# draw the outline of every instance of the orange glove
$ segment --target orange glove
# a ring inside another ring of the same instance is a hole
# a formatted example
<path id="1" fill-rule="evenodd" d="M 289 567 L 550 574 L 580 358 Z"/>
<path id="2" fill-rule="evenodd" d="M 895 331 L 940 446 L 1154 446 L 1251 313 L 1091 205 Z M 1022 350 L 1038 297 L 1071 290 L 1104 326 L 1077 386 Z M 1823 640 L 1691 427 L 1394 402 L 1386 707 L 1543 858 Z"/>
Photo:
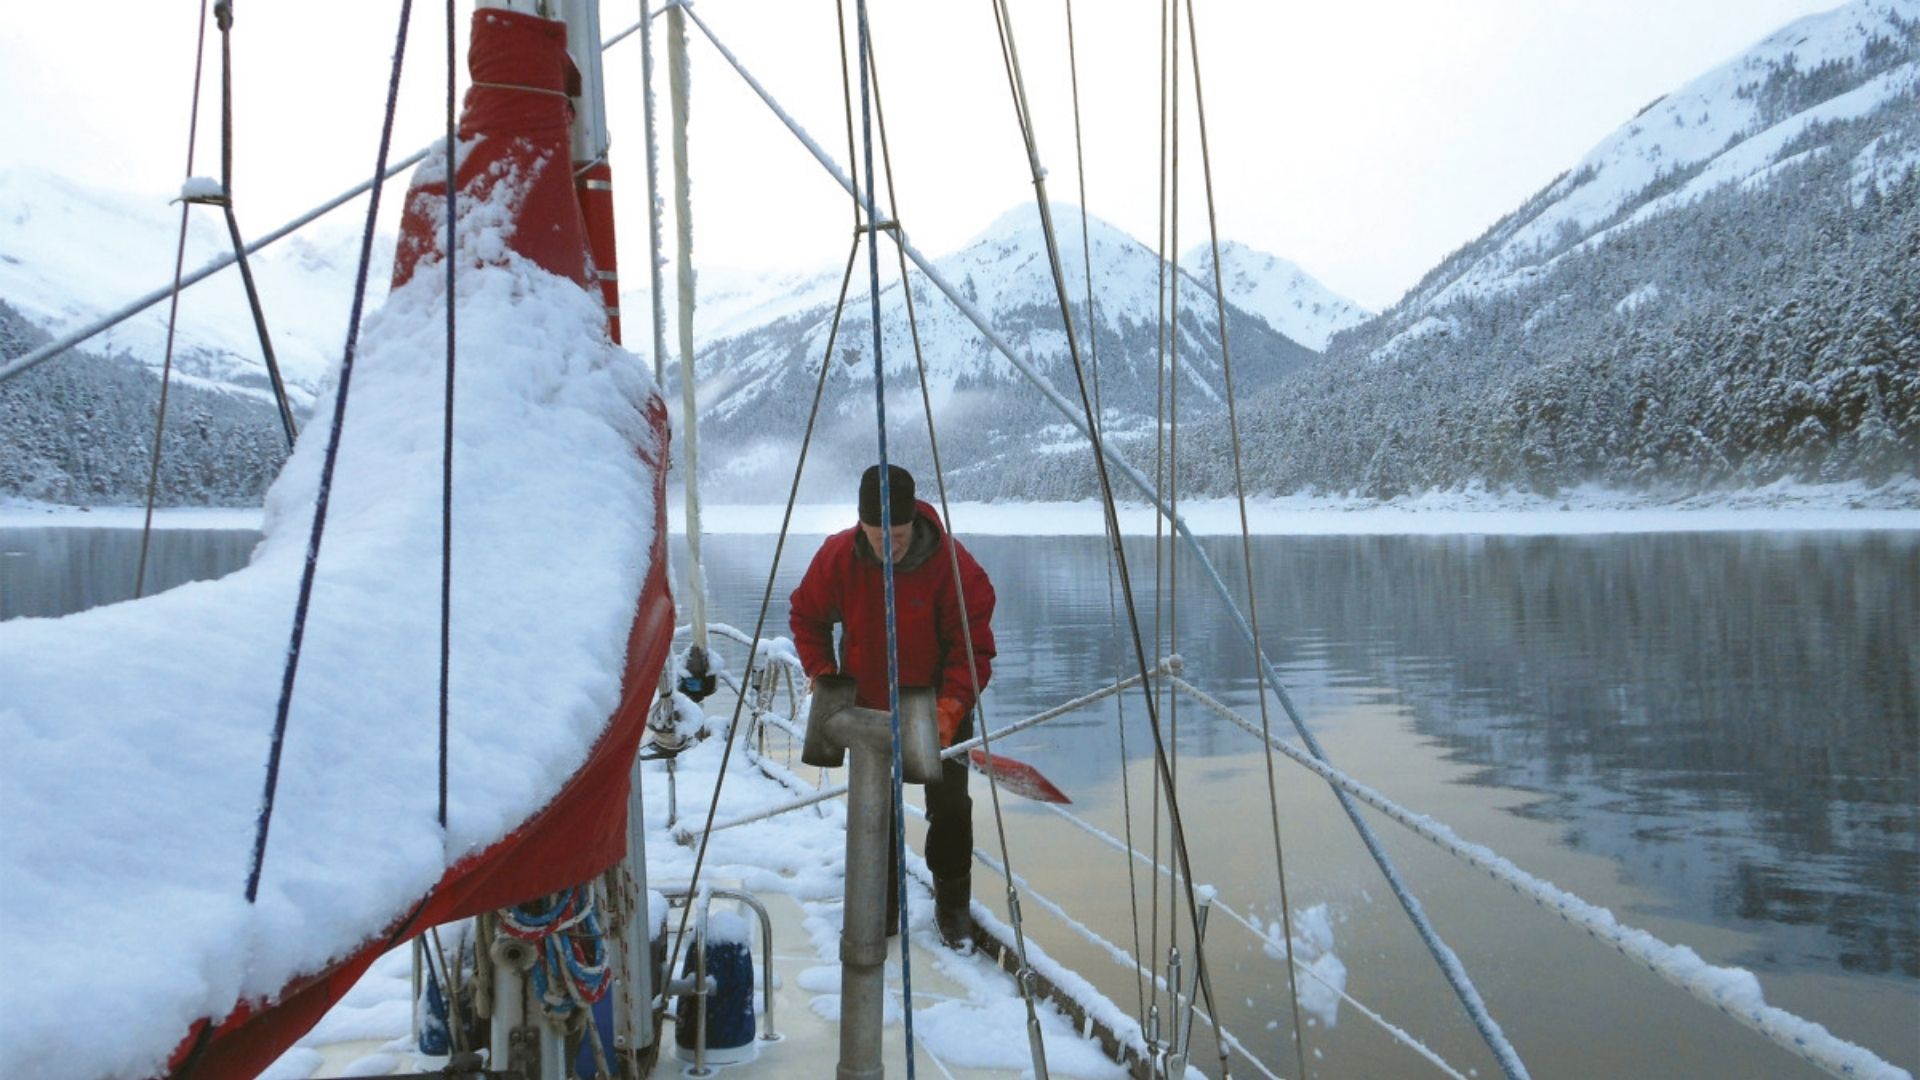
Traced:
<path id="1" fill-rule="evenodd" d="M 951 698 L 940 698 L 937 703 L 937 724 L 941 748 L 952 746 L 967 712 L 959 700 Z"/>

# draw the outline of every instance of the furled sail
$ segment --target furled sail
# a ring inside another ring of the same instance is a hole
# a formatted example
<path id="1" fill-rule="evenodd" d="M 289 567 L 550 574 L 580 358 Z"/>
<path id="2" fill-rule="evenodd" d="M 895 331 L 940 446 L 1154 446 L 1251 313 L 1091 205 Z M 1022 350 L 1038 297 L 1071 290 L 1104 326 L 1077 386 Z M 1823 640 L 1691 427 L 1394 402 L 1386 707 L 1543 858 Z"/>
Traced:
<path id="1" fill-rule="evenodd" d="M 45 1077 L 254 1076 L 311 1026 L 385 948 L 429 926 L 573 885 L 611 866 L 624 854 L 628 775 L 673 628 L 664 543 L 667 417 L 643 362 L 612 344 L 573 184 L 568 139 L 570 65 L 560 24 L 495 9 L 475 14 L 468 91 L 457 147 L 424 161 L 408 194 L 391 297 L 366 323 L 346 409 L 257 903 L 243 897 L 288 638 L 334 407 L 329 391 L 267 500 L 262 540 L 249 565 L 228 577 L 58 619 L 19 619 L 0 626 L 0 881 L 0 948 L 14 960 L 0 987 L 0 1075 Z M 453 288 L 458 330 L 447 825 L 437 823 L 441 436 L 447 298 L 445 185 L 457 183 Z"/>

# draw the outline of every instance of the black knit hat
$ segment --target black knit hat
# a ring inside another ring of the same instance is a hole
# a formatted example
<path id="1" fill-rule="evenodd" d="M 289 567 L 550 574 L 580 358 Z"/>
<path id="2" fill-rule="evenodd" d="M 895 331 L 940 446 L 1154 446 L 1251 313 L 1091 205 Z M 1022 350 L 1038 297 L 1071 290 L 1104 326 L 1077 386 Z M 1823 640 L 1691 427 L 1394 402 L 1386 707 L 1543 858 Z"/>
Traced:
<path id="1" fill-rule="evenodd" d="M 912 522 L 916 506 L 914 480 L 908 471 L 896 465 L 889 465 L 888 484 L 892 525 L 896 526 Z M 882 514 L 879 465 L 873 465 L 865 471 L 860 480 L 858 500 L 858 514 L 861 522 L 879 526 L 882 522 Z"/>

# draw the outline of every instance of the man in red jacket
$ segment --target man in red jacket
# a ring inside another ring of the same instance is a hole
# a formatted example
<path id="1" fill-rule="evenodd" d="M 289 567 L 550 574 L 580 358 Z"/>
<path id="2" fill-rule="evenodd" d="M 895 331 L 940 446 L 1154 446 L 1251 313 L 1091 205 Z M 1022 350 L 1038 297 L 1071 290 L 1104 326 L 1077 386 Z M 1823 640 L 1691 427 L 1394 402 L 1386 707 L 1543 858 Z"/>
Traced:
<path id="1" fill-rule="evenodd" d="M 904 468 L 889 466 L 888 482 L 900 685 L 935 687 L 941 747 L 973 737 L 972 710 L 989 679 L 995 648 L 990 622 L 996 598 L 989 578 L 970 553 L 946 532 L 933 507 L 915 499 L 913 478 Z M 879 466 L 865 471 L 859 486 L 859 525 L 827 538 L 790 598 L 790 627 L 799 656 L 810 676 L 839 672 L 857 680 L 857 705 L 886 711 L 889 706 L 887 635 L 882 557 L 889 539 L 882 525 Z M 962 952 L 971 946 L 970 879 L 973 828 L 965 762 L 947 759 L 939 782 L 926 785 L 926 860 L 935 880 L 936 923 L 945 944 Z M 837 652 L 833 635 L 836 622 L 841 629 Z M 890 896 L 898 874 L 889 874 Z"/>

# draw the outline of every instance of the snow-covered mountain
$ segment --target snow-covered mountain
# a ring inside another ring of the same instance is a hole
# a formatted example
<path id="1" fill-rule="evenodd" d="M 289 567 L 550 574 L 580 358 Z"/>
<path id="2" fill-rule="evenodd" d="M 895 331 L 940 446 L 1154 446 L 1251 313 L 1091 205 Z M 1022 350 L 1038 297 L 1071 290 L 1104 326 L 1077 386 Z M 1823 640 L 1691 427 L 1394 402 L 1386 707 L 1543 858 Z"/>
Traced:
<path id="1" fill-rule="evenodd" d="M 917 273 L 911 276 L 913 308 L 943 463 L 959 491 L 978 496 L 1051 494 L 1090 469 L 1077 434 L 944 295 Z M 785 489 L 835 321 L 830 292 L 812 307 L 776 299 L 777 318 L 707 345 L 696 360 L 703 442 L 727 447 L 726 456 L 702 453 L 703 473 L 761 496 Z M 1093 318 L 1088 320 L 1081 223 L 1076 208 L 1060 205 L 1054 215 L 1084 365 L 1097 385 L 1108 434 L 1123 441 L 1148 437 L 1159 398 L 1159 313 L 1166 272 L 1150 248 L 1098 218 L 1086 222 L 1094 281 Z M 960 250 L 936 261 L 939 269 L 1015 350 L 1028 356 L 1060 393 L 1077 402 L 1078 392 L 1035 208 L 1024 206 L 1005 214 Z M 869 309 L 864 283 L 855 282 L 834 343 L 816 448 L 832 462 L 818 472 L 843 471 L 873 457 L 875 440 Z M 891 453 L 910 464 L 927 465 L 931 457 L 904 294 L 896 281 L 882 285 L 881 307 Z M 1179 279 L 1178 406 L 1188 420 L 1222 410 L 1226 391 L 1212 288 L 1183 273 Z M 1236 391 L 1250 390 L 1317 359 L 1313 351 L 1279 334 L 1263 319 L 1230 305 L 1227 320 Z"/>
<path id="2" fill-rule="evenodd" d="M 1651 103 L 1540 193 L 1426 276 L 1392 314 L 1403 329 L 1455 302 L 1507 292 L 1537 280 L 1565 258 L 1606 245 L 1654 217 L 1691 205 L 1724 187 L 1759 185 L 1781 170 L 1833 150 L 1819 135 L 1823 127 L 1857 120 L 1914 95 L 1920 74 L 1912 55 L 1920 21 L 1920 0 L 1860 0 L 1794 21 L 1738 57 Z M 1920 160 L 1920 144 L 1898 133 L 1868 146 L 1850 161 L 1849 191 L 1857 200 L 1869 186 L 1883 191 Z"/>
<path id="3" fill-rule="evenodd" d="M 1353 490 L 1380 496 L 1473 484 L 1547 492 L 1580 483 L 1686 490 L 1723 485 L 1752 488 L 1786 479 L 1877 482 L 1920 474 L 1920 110 L 1920 0 L 1858 0 L 1797 21 L 1641 110 L 1558 179 L 1436 267 L 1390 311 L 1333 339 L 1324 364 L 1290 378 L 1242 408 L 1250 475 L 1267 490 Z M 1202 463 L 1224 456 L 1229 434 L 1217 426 L 1201 431 Z M 1197 465 L 1193 487 L 1223 489 L 1230 476 Z"/>
<path id="4" fill-rule="evenodd" d="M 1324 351 L 1333 334 L 1366 321 L 1375 314 L 1327 288 L 1291 261 L 1231 241 L 1221 244 L 1222 285 L 1228 301 L 1266 320 L 1270 326 L 1290 339 L 1317 351 Z M 1213 268 L 1213 252 L 1210 243 L 1191 248 L 1182 258 L 1181 268 L 1210 285 Z"/>
<path id="5" fill-rule="evenodd" d="M 0 297 L 30 321 L 58 336 L 172 281 L 181 215 L 174 195 L 138 196 L 94 190 L 39 169 L 9 168 L 0 175 Z M 269 330 L 296 409 L 305 407 L 328 364 L 337 362 L 343 343 L 360 243 L 359 228 L 345 219 L 316 225 L 249 257 Z M 182 291 L 174 354 L 175 372 L 185 383 L 270 398 L 269 382 L 240 276 L 232 268 Z M 104 355 L 123 354 L 157 370 L 164 358 L 169 305 L 164 301 L 87 342 L 86 349 Z M 190 211 L 184 267 L 188 273 L 232 251 L 223 215 L 216 208 L 196 206 Z M 370 273 L 374 297 L 383 296 L 391 268 L 392 239 L 375 240 L 376 264 Z M 236 206 L 242 228 L 262 232 L 279 223 L 247 219 L 243 194 Z"/>

